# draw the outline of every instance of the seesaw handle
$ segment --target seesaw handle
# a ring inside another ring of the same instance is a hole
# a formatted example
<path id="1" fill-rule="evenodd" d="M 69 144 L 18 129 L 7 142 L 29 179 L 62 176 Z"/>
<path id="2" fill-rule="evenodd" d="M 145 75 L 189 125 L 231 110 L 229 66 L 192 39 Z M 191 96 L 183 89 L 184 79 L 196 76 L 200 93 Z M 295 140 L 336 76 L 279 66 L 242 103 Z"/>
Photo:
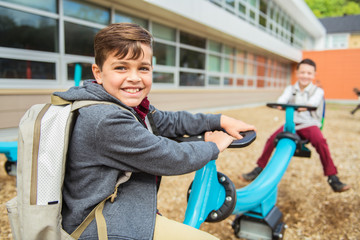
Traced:
<path id="1" fill-rule="evenodd" d="M 243 138 L 238 140 L 234 140 L 229 146 L 228 148 L 240 148 L 245 147 L 251 144 L 256 138 L 256 132 L 254 131 L 245 131 L 247 132 L 243 132 L 239 133 L 243 136 Z M 179 142 L 201 141 L 204 141 L 204 132 L 203 134 L 191 136 L 182 136 L 174 138 L 172 139 Z"/>
<path id="2" fill-rule="evenodd" d="M 243 132 L 239 133 L 241 134 L 243 138 L 238 140 L 234 140 L 229 146 L 228 148 L 240 148 L 245 147 L 251 144 L 256 138 L 256 132 L 254 131 L 245 131 L 247 132 Z"/>
<path id="3" fill-rule="evenodd" d="M 275 108 L 280 107 L 284 108 L 291 107 L 295 109 L 296 111 L 299 108 L 305 108 L 310 111 L 313 111 L 317 109 L 317 107 L 306 105 L 291 104 L 275 103 L 268 103 L 265 105 L 271 108 Z"/>

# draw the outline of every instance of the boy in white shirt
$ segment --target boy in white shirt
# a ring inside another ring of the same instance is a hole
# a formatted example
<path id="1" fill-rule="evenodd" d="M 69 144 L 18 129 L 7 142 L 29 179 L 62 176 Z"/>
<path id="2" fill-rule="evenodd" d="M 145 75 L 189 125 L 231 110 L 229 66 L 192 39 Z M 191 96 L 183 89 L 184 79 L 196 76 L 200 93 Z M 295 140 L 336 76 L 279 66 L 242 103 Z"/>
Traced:
<path id="1" fill-rule="evenodd" d="M 323 167 L 324 175 L 328 177 L 328 182 L 335 193 L 349 190 L 351 186 L 342 183 L 336 175 L 337 171 L 333 161 L 325 138 L 324 138 L 320 129 L 322 123 L 306 109 L 299 109 L 294 114 L 294 118 L 296 133 L 303 139 L 307 139 L 315 148 L 319 155 Z M 322 104 L 322 100 L 324 96 L 324 92 L 322 88 L 317 87 L 312 83 L 315 78 L 316 68 L 316 64 L 310 59 L 303 59 L 297 66 L 297 82 L 292 86 L 287 87 L 277 101 L 279 103 L 292 103 L 300 105 L 306 105 L 318 107 Z M 257 167 L 250 172 L 242 175 L 243 179 L 247 181 L 252 181 L 257 177 L 266 165 L 275 146 L 274 141 L 276 136 L 284 130 L 282 125 L 278 130 L 273 133 L 267 141 L 263 151 L 257 162 Z"/>

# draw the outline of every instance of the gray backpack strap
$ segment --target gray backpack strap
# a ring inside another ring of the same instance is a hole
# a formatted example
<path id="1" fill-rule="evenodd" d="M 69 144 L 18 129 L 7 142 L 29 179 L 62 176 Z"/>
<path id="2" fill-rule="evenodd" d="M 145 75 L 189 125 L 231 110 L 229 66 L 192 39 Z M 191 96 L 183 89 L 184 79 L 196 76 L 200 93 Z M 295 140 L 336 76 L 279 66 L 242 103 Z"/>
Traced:
<path id="1" fill-rule="evenodd" d="M 89 214 L 85 219 L 71 235 L 73 238 L 78 239 L 86 228 L 91 223 L 94 218 L 96 219 L 97 228 L 98 232 L 98 238 L 101 240 L 108 240 L 106 222 L 102 212 L 106 201 L 110 199 L 111 204 L 117 196 L 118 187 L 123 183 L 124 183 L 130 179 L 132 172 L 124 172 L 124 175 L 119 177 L 115 185 L 114 192 L 97 205 Z M 100 104 L 111 105 L 115 105 L 120 108 L 124 110 L 128 111 L 133 115 L 136 120 L 138 120 L 136 116 L 130 111 L 124 107 L 111 102 L 101 101 L 83 100 L 81 101 L 75 101 L 72 105 L 71 111 L 75 111 L 83 107 Z"/>
<path id="2" fill-rule="evenodd" d="M 88 215 L 85 219 L 71 234 L 74 239 L 78 239 L 95 217 L 96 221 L 98 234 L 98 238 L 101 240 L 106 240 L 108 239 L 106 222 L 102 212 L 106 201 L 110 199 L 110 202 L 114 202 L 114 201 L 117 196 L 118 187 L 123 183 L 124 183 L 130 179 L 132 172 L 124 172 L 124 175 L 119 178 L 116 183 L 113 193 L 107 197 L 96 206 Z M 87 100 L 75 101 L 72 103 L 61 98 L 53 95 L 51 100 L 53 104 L 59 105 L 72 104 L 71 111 L 73 112 L 78 110 L 83 107 L 100 104 L 111 105 L 115 105 L 120 108 L 129 111 L 133 115 L 136 120 L 138 120 L 136 116 L 130 111 L 124 107 L 114 103 L 105 101 L 99 101 Z"/>

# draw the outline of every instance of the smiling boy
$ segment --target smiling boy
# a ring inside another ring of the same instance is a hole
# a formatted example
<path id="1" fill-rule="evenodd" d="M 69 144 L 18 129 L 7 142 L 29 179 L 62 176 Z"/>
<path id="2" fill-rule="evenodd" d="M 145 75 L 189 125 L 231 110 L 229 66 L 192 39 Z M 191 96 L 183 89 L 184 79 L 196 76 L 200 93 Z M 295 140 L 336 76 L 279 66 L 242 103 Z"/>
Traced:
<path id="1" fill-rule="evenodd" d="M 117 188 L 117 196 L 113 202 L 106 202 L 103 212 L 106 222 L 109 239 L 217 239 L 210 234 L 166 218 L 157 213 L 157 193 L 160 176 L 178 175 L 187 173 L 200 169 L 210 161 L 217 158 L 219 153 L 228 147 L 235 138 L 240 139 L 240 131 L 254 130 L 254 127 L 243 122 L 223 115 L 203 114 L 191 114 L 187 112 L 167 112 L 159 110 L 150 104 L 147 96 L 152 86 L 152 36 L 148 31 L 135 24 L 125 23 L 112 24 L 98 32 L 94 39 L 95 63 L 92 67 L 95 80 L 85 81 L 83 86 L 70 88 L 67 92 L 54 94 L 66 100 L 94 100 L 115 103 L 110 105 L 93 105 L 81 108 L 73 130 L 69 147 L 63 193 L 63 228 L 70 233 L 78 226 L 95 206 L 113 192 L 117 179 L 131 171 L 131 177 Z M 206 132 L 205 141 L 177 143 L 168 138 L 186 134 L 194 135 Z M 95 220 L 83 232 L 80 239 L 98 239 Z M 228 134 L 218 130 L 225 129 Z"/>
<path id="2" fill-rule="evenodd" d="M 297 112 L 294 113 L 294 118 L 296 133 L 303 139 L 307 139 L 315 148 L 319 155 L 323 169 L 324 175 L 328 177 L 328 182 L 334 192 L 341 192 L 349 190 L 351 186 L 342 183 L 336 175 L 337 174 L 337 170 L 334 164 L 325 138 L 324 138 L 320 129 L 322 123 L 316 118 L 305 108 L 299 108 Z M 305 59 L 298 63 L 296 72 L 297 82 L 292 86 L 288 86 L 283 93 L 278 99 L 277 103 L 292 103 L 300 105 L 305 105 L 319 107 L 324 96 L 324 91 L 312 83 L 315 78 L 316 72 L 316 64 L 310 59 Z M 248 181 L 254 180 L 261 172 L 268 162 L 273 150 L 275 147 L 274 141 L 276 136 L 283 131 L 284 126 L 282 126 L 270 136 L 266 143 L 262 153 L 257 162 L 257 166 L 250 173 L 242 174 L 242 178 Z"/>

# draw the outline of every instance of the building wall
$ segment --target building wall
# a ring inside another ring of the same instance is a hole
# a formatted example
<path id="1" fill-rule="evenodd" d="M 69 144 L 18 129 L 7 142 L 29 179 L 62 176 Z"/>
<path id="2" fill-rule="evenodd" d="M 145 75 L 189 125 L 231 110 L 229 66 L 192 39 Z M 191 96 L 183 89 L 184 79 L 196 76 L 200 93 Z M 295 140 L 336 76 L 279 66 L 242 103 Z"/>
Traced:
<path id="1" fill-rule="evenodd" d="M 351 34 L 349 38 L 349 48 L 360 48 L 360 33 L 358 34 Z"/>
<path id="2" fill-rule="evenodd" d="M 139 0 L 42 0 L 22 1 L 0 0 L 0 37 L 0 128 L 17 126 L 18 122 L 25 111 L 31 104 L 48 102 L 50 94 L 58 89 L 66 89 L 74 85 L 75 68 L 80 65 L 82 69 L 82 80 L 92 78 L 91 65 L 93 61 L 93 51 L 92 40 L 96 32 L 110 23 L 119 22 L 134 22 L 148 29 L 154 36 L 154 80 L 153 89 L 162 90 L 185 90 L 225 91 L 229 93 L 233 91 L 256 91 L 260 93 L 268 91 L 280 91 L 291 81 L 291 64 L 300 60 L 302 49 L 315 49 L 316 42 L 325 35 L 325 30 L 303 1 L 293 0 L 284 1 L 244 0 L 227 1 L 223 0 L 186 0 L 178 1 L 156 0 L 147 1 Z"/>
<path id="3" fill-rule="evenodd" d="M 50 90 L 39 90 L 35 91 L 33 90 L 29 91 L 25 90 L 3 90 L 0 96 L 0 129 L 5 128 L 13 128 L 17 127 L 19 123 L 21 118 L 29 107 L 35 104 L 46 103 L 50 102 Z"/>
<path id="4" fill-rule="evenodd" d="M 325 98 L 328 100 L 354 100 L 358 98 L 353 91 L 354 87 L 360 88 L 360 49 L 343 49 L 339 50 L 313 51 L 303 51 L 303 58 L 309 58 L 315 61 L 317 65 L 316 79 L 324 89 L 325 93 Z M 295 73 L 292 77 L 292 82 L 295 82 Z"/>

